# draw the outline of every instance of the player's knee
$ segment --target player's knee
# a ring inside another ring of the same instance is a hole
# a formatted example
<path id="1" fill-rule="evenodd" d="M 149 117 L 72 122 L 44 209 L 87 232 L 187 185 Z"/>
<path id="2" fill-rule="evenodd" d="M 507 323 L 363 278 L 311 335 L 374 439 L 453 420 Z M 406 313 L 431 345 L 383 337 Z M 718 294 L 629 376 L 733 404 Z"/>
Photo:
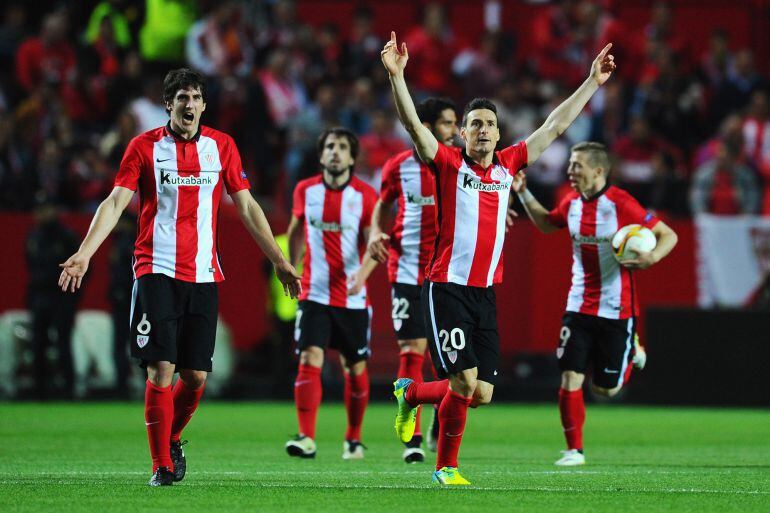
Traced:
<path id="1" fill-rule="evenodd" d="M 399 347 L 401 353 L 411 352 L 421 354 L 425 352 L 426 347 L 426 343 L 425 339 L 409 339 L 405 340 L 398 340 Z"/>
<path id="2" fill-rule="evenodd" d="M 577 372 L 568 370 L 562 373 L 561 388 L 568 391 L 572 391 L 579 390 L 583 386 L 585 375 Z"/>
<path id="3" fill-rule="evenodd" d="M 308 365 L 316 367 L 322 367 L 323 363 L 324 355 L 323 349 L 319 347 L 312 346 L 301 350 L 299 360 L 301 365 Z"/>
<path id="4" fill-rule="evenodd" d="M 180 372 L 180 377 L 183 381 L 186 386 L 191 389 L 196 390 L 205 385 L 207 375 L 207 371 L 189 370 L 185 370 Z"/>
<path id="5" fill-rule="evenodd" d="M 450 377 L 450 389 L 456 393 L 467 397 L 471 397 L 475 394 L 478 383 L 476 377 L 462 373 L 458 373 Z"/>
<path id="6" fill-rule="evenodd" d="M 147 375 L 148 381 L 157 387 L 165 388 L 172 384 L 175 367 L 175 365 L 169 362 L 152 362 L 147 365 Z"/>
<path id="7" fill-rule="evenodd" d="M 592 391 L 597 394 L 606 397 L 611 398 L 618 394 L 622 388 L 622 386 L 618 386 L 614 388 L 608 388 L 600 387 L 592 384 Z"/>

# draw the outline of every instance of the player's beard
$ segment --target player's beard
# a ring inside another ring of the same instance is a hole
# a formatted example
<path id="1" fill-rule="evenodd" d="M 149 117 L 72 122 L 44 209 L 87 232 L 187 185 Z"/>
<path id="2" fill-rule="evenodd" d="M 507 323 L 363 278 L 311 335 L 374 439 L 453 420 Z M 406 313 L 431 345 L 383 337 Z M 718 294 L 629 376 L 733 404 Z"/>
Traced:
<path id="1" fill-rule="evenodd" d="M 352 175 L 352 167 L 350 167 L 342 169 L 333 169 L 329 167 L 324 166 L 324 171 L 325 171 L 330 175 L 335 178 L 339 177 L 347 171 L 349 171 Z"/>

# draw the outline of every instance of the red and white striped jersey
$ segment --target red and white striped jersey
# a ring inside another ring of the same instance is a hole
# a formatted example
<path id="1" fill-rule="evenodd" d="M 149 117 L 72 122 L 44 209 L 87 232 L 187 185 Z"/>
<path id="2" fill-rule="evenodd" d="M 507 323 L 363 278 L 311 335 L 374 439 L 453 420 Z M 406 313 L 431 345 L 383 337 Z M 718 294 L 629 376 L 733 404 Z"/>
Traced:
<path id="1" fill-rule="evenodd" d="M 566 311 L 612 319 L 625 319 L 638 314 L 638 307 L 633 298 L 633 275 L 628 269 L 620 265 L 614 257 L 611 242 L 613 235 L 621 228 L 630 224 L 640 224 L 651 229 L 659 220 L 644 209 L 628 192 L 610 185 L 589 199 L 585 199 L 575 191 L 570 192 L 548 216 L 550 223 L 558 227 L 568 227 L 573 244 L 572 284 L 568 296 Z"/>
<path id="2" fill-rule="evenodd" d="M 223 183 L 229 195 L 250 187 L 238 151 L 231 137 L 217 130 L 202 126 L 194 138 L 187 140 L 177 137 L 168 125 L 144 133 L 134 138 L 128 145 L 115 180 L 115 185 L 139 191 L 141 203 L 135 247 L 134 273 L 136 278 L 148 274 L 162 274 L 188 282 L 218 282 L 224 279 L 216 248 L 218 215 Z"/>
<path id="3" fill-rule="evenodd" d="M 388 160 L 383 167 L 380 197 L 385 204 L 397 201 L 398 211 L 391 233 L 388 266 L 389 282 L 415 285 L 422 285 L 425 275 L 425 270 L 432 253 L 436 237 L 434 183 L 430 167 L 420 161 L 414 150 L 403 152 Z"/>
<path id="4" fill-rule="evenodd" d="M 322 174 L 299 182 L 294 191 L 292 214 L 304 223 L 306 249 L 303 262 L 302 291 L 299 300 L 308 300 L 331 306 L 359 309 L 367 308 L 368 302 L 366 287 L 356 296 L 347 296 L 347 280 L 359 270 L 366 247 L 363 231 L 370 225 L 372 212 L 378 195 L 373 188 L 354 176 L 345 187 L 336 191 L 328 187 L 323 180 Z"/>
<path id="5" fill-rule="evenodd" d="M 493 163 L 485 169 L 473 161 L 460 148 L 450 148 L 440 144 L 433 162 L 436 189 L 438 234 L 428 276 L 432 282 L 449 282 L 467 286 L 486 287 L 502 281 L 502 254 L 510 190 L 514 174 L 527 165 L 527 149 L 524 141 L 494 153 Z"/>

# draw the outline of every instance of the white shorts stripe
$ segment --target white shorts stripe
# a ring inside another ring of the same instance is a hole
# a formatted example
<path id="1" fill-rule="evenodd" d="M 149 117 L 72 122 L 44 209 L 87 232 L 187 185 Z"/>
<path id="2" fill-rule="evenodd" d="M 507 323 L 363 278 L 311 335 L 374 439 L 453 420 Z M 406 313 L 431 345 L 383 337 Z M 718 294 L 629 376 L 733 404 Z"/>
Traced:
<path id="1" fill-rule="evenodd" d="M 439 357 L 440 362 L 445 372 L 449 370 L 448 369 L 442 356 L 435 316 L 432 290 L 433 292 L 433 281 L 429 285 L 429 306 L 431 318 L 431 324 L 433 332 L 434 338 L 434 342 L 436 346 Z"/>
<path id="2" fill-rule="evenodd" d="M 616 387 L 622 386 L 625 375 L 629 362 L 629 354 L 633 345 L 633 318 L 629 318 L 627 321 L 627 330 L 628 336 L 626 340 L 626 348 L 624 352 L 620 371 L 618 381 Z"/>

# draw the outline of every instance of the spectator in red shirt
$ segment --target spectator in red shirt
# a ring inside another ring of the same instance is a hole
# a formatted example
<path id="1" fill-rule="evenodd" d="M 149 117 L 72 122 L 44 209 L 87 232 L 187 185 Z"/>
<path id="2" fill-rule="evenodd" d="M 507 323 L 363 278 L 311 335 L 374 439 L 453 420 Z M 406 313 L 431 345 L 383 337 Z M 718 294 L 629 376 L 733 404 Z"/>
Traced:
<path id="1" fill-rule="evenodd" d="M 418 96 L 440 94 L 445 94 L 449 91 L 451 76 L 447 71 L 451 69 L 452 59 L 455 54 L 454 47 L 454 38 L 448 25 L 443 8 L 439 2 L 432 2 L 425 7 L 423 25 L 413 27 L 408 33 L 406 39 L 411 50 L 411 59 L 410 63 L 412 82 Z"/>
<path id="2" fill-rule="evenodd" d="M 16 69 L 17 81 L 25 91 L 30 92 L 35 89 L 44 81 L 61 86 L 74 73 L 76 61 L 74 49 L 67 40 L 67 19 L 65 11 L 60 10 L 49 14 L 43 20 L 39 36 L 27 38 L 18 48 L 16 59 Z"/>
<path id="3" fill-rule="evenodd" d="M 770 99 L 767 92 L 763 90 L 757 90 L 751 96 L 747 116 L 743 123 L 742 129 L 744 141 L 744 152 L 749 162 L 755 167 L 763 181 L 763 190 L 762 213 L 770 216 Z"/>
<path id="4" fill-rule="evenodd" d="M 739 146 L 724 142 L 719 147 L 716 158 L 697 169 L 694 175 L 690 192 L 690 206 L 693 214 L 706 213 L 721 215 L 755 214 L 759 211 L 760 195 L 758 186 L 753 171 L 736 160 L 741 150 Z"/>
<path id="5" fill-rule="evenodd" d="M 408 146 L 405 141 L 396 135 L 393 115 L 382 109 L 377 109 L 372 114 L 371 132 L 361 137 L 360 142 L 361 155 L 359 161 L 364 164 L 357 171 L 357 176 L 379 191 L 381 168 L 388 159 L 394 155 L 406 150 Z"/>
<path id="6" fill-rule="evenodd" d="M 619 160 L 616 168 L 616 178 L 624 189 L 628 190 L 643 205 L 649 204 L 651 197 L 651 190 L 655 176 L 655 170 L 653 164 L 653 159 L 656 153 L 667 153 L 676 157 L 676 162 L 680 162 L 678 151 L 669 145 L 661 138 L 654 135 L 647 120 L 640 115 L 631 120 L 628 133 L 616 140 L 613 150 Z"/>

